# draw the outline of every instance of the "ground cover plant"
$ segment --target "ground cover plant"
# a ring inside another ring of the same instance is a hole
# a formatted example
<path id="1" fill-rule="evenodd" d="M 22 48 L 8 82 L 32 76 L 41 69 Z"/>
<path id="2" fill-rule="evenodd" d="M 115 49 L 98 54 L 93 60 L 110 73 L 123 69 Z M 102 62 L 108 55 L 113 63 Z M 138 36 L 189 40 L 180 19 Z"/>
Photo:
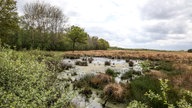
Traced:
<path id="1" fill-rule="evenodd" d="M 43 60 L 39 61 L 38 57 L 43 55 L 36 54 L 41 52 L 37 52 L 35 55 L 28 52 L 19 52 L 6 48 L 1 48 L 0 55 L 0 98 L 0 107 L 4 108 L 7 107 L 60 107 L 64 107 L 69 105 L 70 99 L 72 98 L 72 94 L 70 97 L 71 92 L 67 91 L 67 89 L 63 89 L 60 85 L 60 87 L 54 84 L 58 82 L 55 78 L 56 71 L 50 71 L 45 63 L 46 59 L 41 59 Z"/>

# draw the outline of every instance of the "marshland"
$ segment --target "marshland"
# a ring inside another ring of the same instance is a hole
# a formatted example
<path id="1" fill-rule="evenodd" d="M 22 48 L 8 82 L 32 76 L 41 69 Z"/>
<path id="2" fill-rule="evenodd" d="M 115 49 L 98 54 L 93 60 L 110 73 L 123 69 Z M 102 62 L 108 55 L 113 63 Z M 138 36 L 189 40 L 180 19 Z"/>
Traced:
<path id="1" fill-rule="evenodd" d="M 152 0 L 140 1 L 132 2 L 131 0 L 115 2 L 105 0 L 108 5 L 112 3 L 115 7 L 109 10 L 118 9 L 122 10 L 120 11 L 114 11 L 112 15 L 106 16 L 105 20 L 99 23 L 98 19 L 108 13 L 100 1 L 91 3 L 87 2 L 91 6 L 90 11 L 78 1 L 74 2 L 54 0 L 55 2 L 39 0 L 40 1 L 14 0 L 2 0 L 0 3 L 0 108 L 192 108 L 192 55 L 190 31 L 184 30 L 178 28 L 180 23 L 173 23 L 174 25 L 170 25 L 169 21 L 161 20 L 160 19 L 151 21 L 149 17 L 145 18 L 143 14 L 150 10 L 145 5 L 153 4 L 149 6 L 159 7 L 170 4 L 179 7 L 186 8 L 185 3 L 175 4 L 169 0 L 166 3 Z M 142 9 L 128 17 L 135 21 L 127 21 L 124 13 L 120 13 L 126 8 L 124 6 L 129 7 L 127 9 L 134 13 L 134 9 Z M 183 17 L 176 18 L 170 17 L 171 21 L 175 21 L 180 22 Z M 160 16 L 162 10 L 156 10 L 154 15 Z M 132 25 L 132 22 L 138 22 L 145 25 Z M 94 19 L 87 14 L 94 15 L 91 13 L 96 13 L 97 15 Z M 181 27 L 188 26 L 187 22 L 183 22 Z M 116 24 L 113 20 L 117 21 L 120 25 L 116 28 Z M 66 6 L 66 11 L 62 11 L 64 6 Z M 125 48 L 113 47 L 118 45 Z M 88 24 L 102 24 L 92 26 Z M 102 15 L 97 14 L 98 13 L 106 12 Z M 124 21 L 119 23 L 119 18 Z M 84 15 L 79 11 L 85 11 Z M 168 8 L 159 8 L 163 10 Z M 183 12 L 174 12 L 178 14 Z M 125 8 L 117 8 L 118 6 Z M 100 9 L 93 11 L 92 9 Z M 153 14 L 149 12 L 147 15 Z M 142 15 L 135 15 L 139 13 Z M 129 26 L 126 25 L 128 22 Z M 80 9 L 85 8 L 85 10 Z"/>

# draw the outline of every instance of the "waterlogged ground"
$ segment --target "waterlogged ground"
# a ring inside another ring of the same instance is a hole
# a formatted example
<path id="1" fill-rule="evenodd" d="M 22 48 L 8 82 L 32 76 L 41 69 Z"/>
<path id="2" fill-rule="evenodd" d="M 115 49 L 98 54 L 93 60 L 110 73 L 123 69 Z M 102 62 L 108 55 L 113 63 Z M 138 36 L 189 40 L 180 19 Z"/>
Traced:
<path id="1" fill-rule="evenodd" d="M 75 65 L 76 60 L 77 61 L 81 61 L 82 59 L 83 58 L 77 59 L 72 59 L 74 60 L 69 59 L 65 59 L 61 62 L 70 64 L 74 67 L 72 68 L 64 71 L 59 74 L 57 78 L 61 80 L 65 80 L 68 83 L 71 90 L 73 89 L 73 82 L 78 80 L 87 74 L 93 74 L 95 75 L 99 73 L 105 73 L 105 71 L 109 68 L 115 70 L 113 71 L 120 73 L 115 78 L 115 82 L 118 83 L 126 83 L 130 81 L 128 80 L 121 80 L 121 77 L 123 74 L 131 69 L 133 69 L 139 72 L 142 72 L 142 69 L 139 64 L 142 61 L 135 60 L 131 60 L 134 62 L 134 66 L 132 67 L 130 67 L 128 63 L 125 60 L 121 59 L 112 59 L 96 57 L 93 57 L 93 59 L 92 63 L 88 63 L 88 66 L 79 66 Z M 74 98 L 73 97 L 72 103 L 78 108 L 102 108 L 102 103 L 104 103 L 102 99 L 100 97 L 98 93 L 98 91 L 94 90 L 91 91 L 93 92 L 91 96 L 88 100 L 83 96 L 79 94 Z M 111 108 L 122 107 L 120 108 L 126 107 L 126 104 L 121 104 L 109 103 L 109 102 L 105 105 L 107 105 L 107 107 Z M 108 61 L 112 64 L 109 66 L 105 66 L 105 61 Z"/>

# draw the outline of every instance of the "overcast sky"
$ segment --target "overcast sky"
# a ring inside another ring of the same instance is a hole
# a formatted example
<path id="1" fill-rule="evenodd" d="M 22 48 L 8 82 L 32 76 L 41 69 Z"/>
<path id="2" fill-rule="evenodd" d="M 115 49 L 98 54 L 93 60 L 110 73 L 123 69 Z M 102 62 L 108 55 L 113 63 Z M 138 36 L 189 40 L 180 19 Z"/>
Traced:
<path id="1" fill-rule="evenodd" d="M 88 34 L 92 36 L 97 36 L 105 39 L 109 42 L 111 46 L 116 46 L 126 48 L 142 48 L 151 49 L 174 50 L 186 50 L 192 47 L 192 0 L 43 0 L 45 2 L 58 7 L 62 9 L 64 13 L 69 19 L 68 23 L 71 25 L 77 25 L 85 29 Z M 17 0 L 17 5 L 19 14 L 22 15 L 22 9 L 25 3 L 37 1 L 35 0 Z"/>

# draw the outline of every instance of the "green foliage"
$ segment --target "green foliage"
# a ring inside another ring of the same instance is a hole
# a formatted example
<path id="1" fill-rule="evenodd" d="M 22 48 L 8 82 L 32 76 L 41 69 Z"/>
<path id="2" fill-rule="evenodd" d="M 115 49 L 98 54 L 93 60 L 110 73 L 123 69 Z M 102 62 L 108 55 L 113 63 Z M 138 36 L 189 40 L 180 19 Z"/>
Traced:
<path id="1" fill-rule="evenodd" d="M 6 44 L 14 45 L 16 41 L 16 40 L 15 36 L 19 28 L 18 25 L 18 16 L 16 10 L 17 12 L 16 7 L 16 1 L 14 0 L 1 0 L 0 3 L 0 28 L 1 26 L 0 33 L 0 39 L 1 39 L 3 43 L 8 43 Z"/>
<path id="2" fill-rule="evenodd" d="M 79 88 L 88 87 L 90 86 L 90 80 L 95 76 L 92 74 L 88 74 L 83 77 L 78 81 L 74 83 L 74 86 Z"/>
<path id="3" fill-rule="evenodd" d="M 75 49 L 75 44 L 78 43 L 85 43 L 88 37 L 88 34 L 84 31 L 85 30 L 77 26 L 72 26 L 67 30 L 67 34 L 66 34 L 69 39 L 71 40 L 72 44 L 73 52 Z"/>
<path id="4" fill-rule="evenodd" d="M 132 69 L 130 69 L 130 70 L 124 73 L 121 77 L 122 80 L 129 79 L 130 79 L 135 75 L 141 75 L 141 73 L 136 71 Z"/>
<path id="5" fill-rule="evenodd" d="M 158 66 L 155 68 L 158 70 L 163 70 L 169 72 L 167 71 L 172 71 L 173 70 L 172 63 L 170 62 L 162 61 L 158 61 L 157 64 Z"/>
<path id="6" fill-rule="evenodd" d="M 101 38 L 101 39 L 98 40 L 98 45 L 99 49 L 107 50 L 108 47 L 109 49 L 109 43 L 105 40 Z"/>
<path id="7" fill-rule="evenodd" d="M 37 56 L 31 55 L 29 53 L 19 52 L 7 49 L 3 49 L 0 53 L 0 98 L 0 107 L 43 107 L 41 108 L 50 107 L 54 107 L 58 106 L 63 107 L 68 104 L 70 100 L 72 97 L 71 93 L 69 92 L 65 89 L 60 89 L 61 87 L 60 85 L 59 87 L 54 85 L 57 81 L 55 78 L 55 72 L 48 71 L 43 59 L 42 62 L 39 62 Z"/>
<path id="8" fill-rule="evenodd" d="M 14 0 L 1 0 L 0 3 L 0 28 L 1 26 L 0 33 L 0 38 L 3 44 L 5 43 L 11 46 L 11 48 L 15 48 L 18 50 L 27 49 L 27 50 L 31 49 L 52 50 L 56 50 L 60 51 L 69 50 L 85 50 L 98 49 L 102 49 L 106 50 L 109 46 L 109 44 L 106 40 L 102 39 L 96 39 L 96 44 L 95 42 L 83 29 L 77 26 L 72 26 L 68 28 L 66 27 L 66 23 L 68 19 L 63 13 L 61 9 L 57 7 L 47 3 L 38 1 L 25 4 L 23 8 L 24 15 L 19 17 L 17 14 L 16 9 L 16 1 Z"/>
<path id="9" fill-rule="evenodd" d="M 132 101 L 128 104 L 127 108 L 148 108 L 148 106 L 146 104 L 142 103 L 139 101 L 134 100 Z"/>
<path id="10" fill-rule="evenodd" d="M 113 70 L 109 68 L 104 72 L 107 74 L 113 77 L 116 77 L 118 73 Z"/>
<path id="11" fill-rule="evenodd" d="M 154 79 L 149 76 L 142 76 L 138 78 L 133 80 L 132 82 L 131 80 L 130 87 L 130 98 L 131 100 L 135 100 L 148 103 L 152 104 L 156 104 L 158 106 L 159 103 L 151 102 L 147 99 L 148 98 L 143 95 L 149 90 L 152 90 L 157 93 L 158 93 L 162 92 L 160 90 L 160 85 L 158 80 Z"/>
<path id="12" fill-rule="evenodd" d="M 169 99 L 171 98 L 168 98 L 169 94 L 168 96 L 168 91 L 171 89 L 169 88 L 167 82 L 168 84 L 168 80 L 166 79 L 164 80 L 160 79 L 161 89 L 161 95 L 159 94 L 155 94 L 153 91 L 149 90 L 150 91 L 144 94 L 151 100 L 156 100 L 163 103 L 163 104 L 169 108 L 173 108 L 177 107 L 182 108 L 191 108 L 191 103 L 190 103 L 186 100 L 185 96 L 183 98 L 176 102 L 176 105 L 175 105 L 171 103 L 170 103 Z M 183 92 L 182 90 L 182 95 L 185 95 L 189 96 L 191 100 L 192 98 L 192 92 L 184 90 Z"/>
<path id="13" fill-rule="evenodd" d="M 147 60 L 140 63 L 140 64 L 142 68 L 143 72 L 149 72 L 151 68 L 154 68 L 151 66 L 151 62 Z"/>
<path id="14" fill-rule="evenodd" d="M 189 49 L 188 52 L 191 53 L 192 51 L 192 49 Z"/>

